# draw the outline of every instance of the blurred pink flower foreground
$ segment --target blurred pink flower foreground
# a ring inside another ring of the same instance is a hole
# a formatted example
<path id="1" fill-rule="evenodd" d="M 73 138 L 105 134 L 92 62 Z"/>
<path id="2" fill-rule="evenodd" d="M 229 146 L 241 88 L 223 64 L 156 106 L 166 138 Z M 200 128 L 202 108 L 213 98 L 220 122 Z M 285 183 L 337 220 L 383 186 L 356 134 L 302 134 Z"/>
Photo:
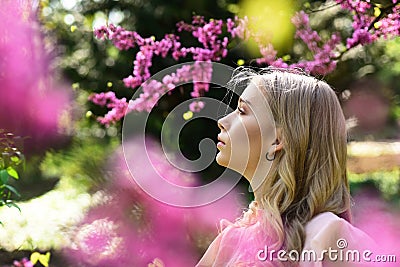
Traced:
<path id="1" fill-rule="evenodd" d="M 50 61 L 44 49 L 44 44 L 34 10 L 30 1 L 14 1 L 6 0 L 1 2 L 0 13 L 2 20 L 0 24 L 0 82 L 1 86 L 0 109 L 0 124 L 3 129 L 28 138 L 25 142 L 29 153 L 34 149 L 43 150 L 57 140 L 58 122 L 63 110 L 69 103 L 69 96 L 67 90 L 54 81 L 52 73 L 49 68 Z"/>
<path id="2" fill-rule="evenodd" d="M 67 250 L 66 254 L 70 255 L 71 261 L 82 266 L 157 266 L 161 265 L 178 267 L 194 266 L 207 246 L 217 233 L 217 227 L 221 219 L 226 218 L 232 220 L 239 216 L 244 205 L 237 192 L 233 191 L 223 198 L 211 204 L 198 208 L 180 208 L 167 205 L 152 198 L 140 189 L 130 175 L 120 149 L 115 154 L 110 164 L 112 174 L 108 188 L 102 191 L 100 203 L 89 211 L 82 223 L 73 234 L 74 238 L 72 247 Z M 168 181 L 184 186 L 194 186 L 199 183 L 199 179 L 193 175 L 179 171 L 169 164 L 155 141 L 151 142 L 147 148 L 148 153 L 152 162 Z M 143 175 L 151 181 L 151 177 L 146 174 L 146 169 L 153 166 L 137 166 L 143 170 Z"/>

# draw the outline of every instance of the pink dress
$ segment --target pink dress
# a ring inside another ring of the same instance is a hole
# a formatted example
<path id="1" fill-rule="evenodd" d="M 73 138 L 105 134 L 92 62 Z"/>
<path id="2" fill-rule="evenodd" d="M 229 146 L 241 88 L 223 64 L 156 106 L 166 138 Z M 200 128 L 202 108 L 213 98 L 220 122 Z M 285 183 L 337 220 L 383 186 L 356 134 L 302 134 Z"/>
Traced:
<path id="1" fill-rule="evenodd" d="M 330 212 L 320 213 L 305 225 L 306 237 L 303 251 L 299 254 L 283 251 L 278 248 L 273 247 L 274 240 L 277 240 L 268 224 L 263 222 L 263 210 L 255 207 L 255 201 L 249 204 L 249 210 L 245 212 L 243 218 L 233 223 L 226 220 L 221 220 L 221 231 L 215 239 L 210 245 L 205 253 L 195 267 L 219 267 L 228 266 L 236 267 L 281 266 L 285 266 L 284 256 L 288 255 L 295 259 L 299 263 L 298 267 L 323 267 L 378 266 L 368 262 L 368 260 L 373 260 L 374 255 L 364 251 L 369 250 L 374 251 L 375 243 L 368 235 L 345 220 Z"/>

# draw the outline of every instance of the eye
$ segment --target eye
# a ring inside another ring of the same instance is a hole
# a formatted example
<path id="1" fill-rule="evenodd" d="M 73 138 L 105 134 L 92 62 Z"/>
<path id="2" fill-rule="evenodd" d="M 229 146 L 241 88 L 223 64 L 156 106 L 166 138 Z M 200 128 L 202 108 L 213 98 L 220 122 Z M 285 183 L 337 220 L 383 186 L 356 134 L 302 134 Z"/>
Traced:
<path id="1" fill-rule="evenodd" d="M 244 114 L 244 110 L 239 107 L 239 106 L 238 104 L 237 109 L 239 113 L 239 114 L 243 115 Z"/>

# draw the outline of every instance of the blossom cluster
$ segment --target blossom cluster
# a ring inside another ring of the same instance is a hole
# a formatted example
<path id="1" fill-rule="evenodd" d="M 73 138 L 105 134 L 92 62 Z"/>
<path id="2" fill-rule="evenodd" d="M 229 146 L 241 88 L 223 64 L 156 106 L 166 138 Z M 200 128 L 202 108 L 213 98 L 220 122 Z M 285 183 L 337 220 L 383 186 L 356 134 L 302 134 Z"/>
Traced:
<path id="1" fill-rule="evenodd" d="M 26 258 L 21 259 L 23 260 L 18 261 L 16 260 L 14 261 L 12 266 L 15 267 L 32 267 L 34 266 L 32 262 Z"/>
<path id="2" fill-rule="evenodd" d="M 303 41 L 304 43 L 312 53 L 313 57 L 311 60 L 302 59 L 295 63 L 289 64 L 282 59 L 276 57 L 278 51 L 276 51 L 271 43 L 264 44 L 259 42 L 258 44 L 262 57 L 255 60 L 259 64 L 265 64 L 276 67 L 283 68 L 300 68 L 310 73 L 317 74 L 326 74 L 332 72 L 336 67 L 338 53 L 337 48 L 341 41 L 340 35 L 337 32 L 332 34 L 329 40 L 322 42 L 322 39 L 318 33 L 310 27 L 309 17 L 303 10 L 295 14 L 292 19 L 292 22 L 295 26 L 297 30 L 295 36 L 297 38 Z"/>
<path id="3" fill-rule="evenodd" d="M 124 79 L 124 82 L 127 87 L 135 88 L 141 85 L 141 83 L 150 78 L 150 73 L 149 69 L 152 65 L 152 60 L 154 55 L 163 57 L 164 58 L 169 54 L 177 61 L 182 58 L 191 56 L 194 61 L 219 61 L 228 54 L 227 50 L 228 38 L 222 37 L 223 29 L 225 23 L 221 20 L 212 20 L 205 22 L 203 17 L 195 16 L 191 24 L 180 22 L 177 25 L 178 32 L 186 31 L 191 33 L 199 42 L 203 46 L 195 47 L 184 47 L 179 40 L 179 36 L 172 34 L 166 34 L 162 40 L 156 41 L 154 37 L 144 38 L 140 36 L 137 32 L 128 31 L 119 26 L 112 25 L 100 27 L 94 31 L 96 37 L 100 39 L 110 39 L 116 47 L 121 50 L 126 50 L 138 46 L 139 50 L 133 63 L 134 67 L 132 75 Z"/>
<path id="4" fill-rule="evenodd" d="M 126 98 L 118 99 L 113 91 L 89 95 L 89 98 L 92 102 L 100 106 L 106 106 L 110 111 L 103 117 L 99 117 L 98 121 L 104 125 L 108 125 L 112 122 L 118 121 L 125 116 L 126 113 L 132 111 L 143 111 L 150 112 L 154 106 L 156 106 L 159 100 L 164 94 L 168 93 L 178 85 L 192 82 L 194 85 L 191 94 L 193 98 L 199 97 L 209 90 L 209 81 L 211 81 L 212 71 L 212 66 L 210 62 L 206 62 L 198 61 L 191 65 L 184 65 L 172 73 L 163 77 L 161 81 L 150 79 L 143 82 L 141 86 L 142 90 L 138 98 L 127 102 Z M 190 110 L 194 112 L 200 111 L 205 105 L 202 101 L 198 101 L 194 100 L 189 106 Z"/>
<path id="5" fill-rule="evenodd" d="M 253 39 L 258 45 L 261 57 L 254 60 L 258 65 L 268 65 L 281 68 L 301 68 L 310 73 L 326 75 L 335 70 L 337 62 L 344 51 L 339 51 L 340 47 L 346 46 L 347 50 L 359 45 L 366 45 L 382 37 L 387 38 L 400 35 L 400 6 L 397 0 L 392 0 L 392 4 L 386 7 L 378 6 L 367 0 L 335 0 L 344 9 L 350 11 L 353 15 L 353 21 L 352 26 L 354 30 L 351 36 L 343 41 L 339 33 L 333 32 L 329 38 L 323 40 L 317 31 L 313 30 L 309 21 L 309 15 L 303 11 L 298 12 L 292 17 L 292 22 L 296 28 L 295 38 L 303 42 L 311 53 L 312 57 L 308 59 L 300 58 L 298 62 L 288 62 L 283 58 L 277 57 L 278 52 L 274 48 L 272 44 L 251 31 L 248 17 L 241 18 L 237 17 L 224 20 L 211 19 L 207 21 L 201 16 L 194 16 L 191 23 L 180 22 L 176 24 L 178 33 L 183 32 L 189 32 L 200 44 L 195 47 L 184 47 L 180 41 L 178 34 L 166 34 L 163 39 L 156 41 L 154 37 L 144 38 L 136 32 L 128 31 L 119 26 L 110 25 L 101 27 L 95 30 L 96 37 L 100 39 L 110 39 L 118 49 L 125 50 L 136 47 L 140 48 L 134 61 L 133 74 L 123 79 L 126 87 L 135 89 L 142 85 L 143 93 L 137 98 L 128 104 L 125 98 L 119 100 L 112 92 L 92 95 L 89 99 L 101 105 L 105 105 L 112 110 L 104 116 L 99 118 L 100 122 L 106 125 L 120 120 L 127 111 L 149 111 L 157 102 L 162 95 L 177 87 L 178 84 L 193 82 L 193 90 L 191 94 L 193 98 L 199 97 L 209 90 L 209 84 L 212 74 L 212 68 L 203 62 L 220 61 L 228 55 L 228 44 L 234 39 L 244 40 Z M 176 61 L 190 58 L 196 62 L 194 65 L 182 67 L 174 73 L 167 75 L 161 81 L 149 80 L 151 76 L 150 70 L 154 56 L 166 57 L 169 55 Z M 193 112 L 199 112 L 205 105 L 200 101 L 194 101 L 188 108 Z"/>
<path id="6" fill-rule="evenodd" d="M 310 27 L 308 15 L 304 11 L 300 11 L 293 17 L 292 22 L 296 27 L 297 29 L 295 37 L 300 39 L 306 44 L 308 48 L 313 54 L 313 59 L 308 61 L 306 60 L 301 60 L 297 63 L 291 65 L 291 67 L 296 67 L 304 69 L 311 73 L 327 74 L 333 71 L 336 67 L 337 60 L 334 59 L 338 56 L 339 51 L 336 50 L 341 41 L 340 33 L 332 33 L 331 37 L 327 40 L 325 42 L 321 42 L 322 39 L 317 32 Z"/>
<path id="7" fill-rule="evenodd" d="M 202 45 L 198 47 L 184 47 L 179 40 L 179 36 L 172 34 L 167 34 L 160 41 L 156 41 L 154 37 L 144 38 L 135 32 L 128 31 L 119 26 L 110 25 L 101 27 L 95 30 L 95 36 L 100 39 L 110 39 L 116 47 L 121 50 L 125 50 L 133 48 L 137 46 L 139 50 L 133 63 L 133 74 L 123 79 L 125 86 L 134 89 L 142 85 L 143 92 L 139 98 L 128 104 L 126 99 L 120 99 L 116 98 L 114 93 L 110 92 L 91 95 L 89 99 L 93 102 L 102 106 L 106 106 L 112 109 L 103 117 L 97 119 L 102 123 L 106 125 L 119 120 L 124 116 L 126 111 L 149 111 L 157 102 L 162 95 L 170 90 L 174 89 L 179 84 L 186 83 L 192 81 L 194 86 L 191 95 L 194 98 L 199 97 L 209 90 L 209 85 L 212 75 L 212 70 L 211 65 L 205 63 L 213 61 L 219 61 L 227 55 L 228 37 L 223 35 L 226 23 L 222 20 L 211 20 L 207 23 L 202 16 L 194 16 L 191 24 L 180 22 L 177 25 L 178 32 L 186 31 L 191 33 L 199 42 Z M 162 81 L 149 80 L 153 57 L 158 56 L 165 57 L 170 54 L 176 62 L 183 58 L 191 57 L 196 63 L 192 66 L 185 66 L 170 75 L 165 76 Z M 195 112 L 200 110 L 205 105 L 200 101 L 195 101 L 190 105 L 190 109 Z M 232 33 L 232 36 L 240 34 L 237 29 L 231 25 L 228 31 Z"/>
<path id="8" fill-rule="evenodd" d="M 194 37 L 201 43 L 203 47 L 198 47 L 182 48 L 180 53 L 185 54 L 188 52 L 193 55 L 193 60 L 200 61 L 220 61 L 222 57 L 226 57 L 228 50 L 227 52 L 228 37 L 222 37 L 223 29 L 225 22 L 222 20 L 210 20 L 209 22 L 205 22 L 203 16 L 194 16 L 191 25 L 180 21 L 177 25 L 178 32 L 186 31 L 191 32 Z"/>
<path id="9" fill-rule="evenodd" d="M 262 57 L 255 60 L 259 64 L 265 64 L 282 68 L 301 68 L 313 74 L 328 74 L 335 70 L 340 53 L 338 48 L 342 41 L 339 33 L 333 33 L 328 40 L 323 40 L 317 32 L 311 28 L 308 14 L 303 11 L 299 11 L 293 16 L 292 22 L 296 28 L 295 37 L 303 41 L 314 57 L 310 60 L 301 59 L 297 63 L 289 64 L 285 62 L 282 58 L 276 58 L 277 52 L 270 43 L 265 44 L 259 43 L 260 52 Z M 365 45 L 371 43 L 381 37 L 387 38 L 400 35 L 400 6 L 396 0 L 392 0 L 392 5 L 386 7 L 381 9 L 374 7 L 375 12 L 371 11 L 373 7 L 369 0 L 364 1 L 360 0 L 335 0 L 341 7 L 353 13 L 353 21 L 352 26 L 354 30 L 351 37 L 346 39 L 346 48 L 350 49 L 358 45 Z"/>
<path id="10" fill-rule="evenodd" d="M 127 50 L 136 47 L 140 47 L 133 64 L 133 74 L 123 79 L 126 87 L 135 89 L 141 85 L 142 92 L 137 99 L 128 102 L 125 98 L 119 99 L 111 92 L 92 94 L 88 99 L 97 104 L 111 109 L 104 117 L 97 118 L 101 123 L 107 125 L 120 120 L 129 111 L 150 111 L 157 103 L 161 96 L 173 89 L 179 84 L 193 82 L 193 90 L 190 97 L 198 98 L 208 91 L 212 75 L 212 67 L 209 63 L 213 61 L 218 61 L 227 56 L 229 38 L 225 33 L 230 34 L 231 38 L 248 38 L 247 18 L 243 19 L 236 17 L 235 20 L 229 19 L 226 22 L 222 20 L 211 20 L 206 22 L 202 16 L 194 16 L 191 23 L 177 22 L 177 32 L 185 31 L 190 33 L 198 40 L 201 45 L 197 47 L 183 47 L 179 40 L 179 36 L 172 34 L 167 34 L 160 41 L 156 41 L 154 37 L 144 38 L 135 32 L 128 31 L 119 26 L 110 25 L 101 27 L 95 30 L 95 36 L 99 39 L 110 39 L 119 50 Z M 186 65 L 180 68 L 174 73 L 167 75 L 160 81 L 150 79 L 150 69 L 153 57 L 158 56 L 165 57 L 170 54 L 175 61 L 190 57 L 196 62 L 192 65 Z M 188 107 L 193 112 L 199 112 L 204 106 L 203 102 L 194 100 Z"/>
<path id="11" fill-rule="evenodd" d="M 128 105 L 126 99 L 127 98 L 118 99 L 115 94 L 114 92 L 110 91 L 104 93 L 104 92 L 97 94 L 92 94 L 89 98 L 92 102 L 100 106 L 105 106 L 110 109 L 111 109 L 104 117 L 100 117 L 98 118 L 99 122 L 106 125 L 110 123 L 108 122 L 114 121 L 118 121 L 125 116 L 125 113 Z"/>
<path id="12" fill-rule="evenodd" d="M 371 43 L 381 37 L 388 38 L 392 36 L 398 36 L 400 33 L 400 6 L 397 0 L 392 0 L 392 4 L 385 7 L 379 5 L 373 4 L 368 0 L 363 1 L 361 0 L 353 1 L 355 0 L 336 0 L 343 8 L 353 12 L 353 21 L 352 26 L 354 30 L 352 36 L 347 39 L 346 46 L 349 49 L 360 44 L 363 45 Z"/>

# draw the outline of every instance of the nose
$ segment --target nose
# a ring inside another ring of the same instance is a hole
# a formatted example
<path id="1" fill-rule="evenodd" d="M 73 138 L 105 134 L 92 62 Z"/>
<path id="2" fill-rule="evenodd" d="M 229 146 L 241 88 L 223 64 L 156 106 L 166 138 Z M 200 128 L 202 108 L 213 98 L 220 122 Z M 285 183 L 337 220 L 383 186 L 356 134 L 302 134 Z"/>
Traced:
<path id="1" fill-rule="evenodd" d="M 225 116 L 223 117 L 217 121 L 218 126 L 220 129 L 221 130 L 227 130 L 227 123 L 228 125 L 227 118 L 229 116 Z"/>
<path id="2" fill-rule="evenodd" d="M 222 123 L 222 119 L 219 119 L 217 122 L 218 126 L 220 130 L 225 130 L 225 128 Z"/>

